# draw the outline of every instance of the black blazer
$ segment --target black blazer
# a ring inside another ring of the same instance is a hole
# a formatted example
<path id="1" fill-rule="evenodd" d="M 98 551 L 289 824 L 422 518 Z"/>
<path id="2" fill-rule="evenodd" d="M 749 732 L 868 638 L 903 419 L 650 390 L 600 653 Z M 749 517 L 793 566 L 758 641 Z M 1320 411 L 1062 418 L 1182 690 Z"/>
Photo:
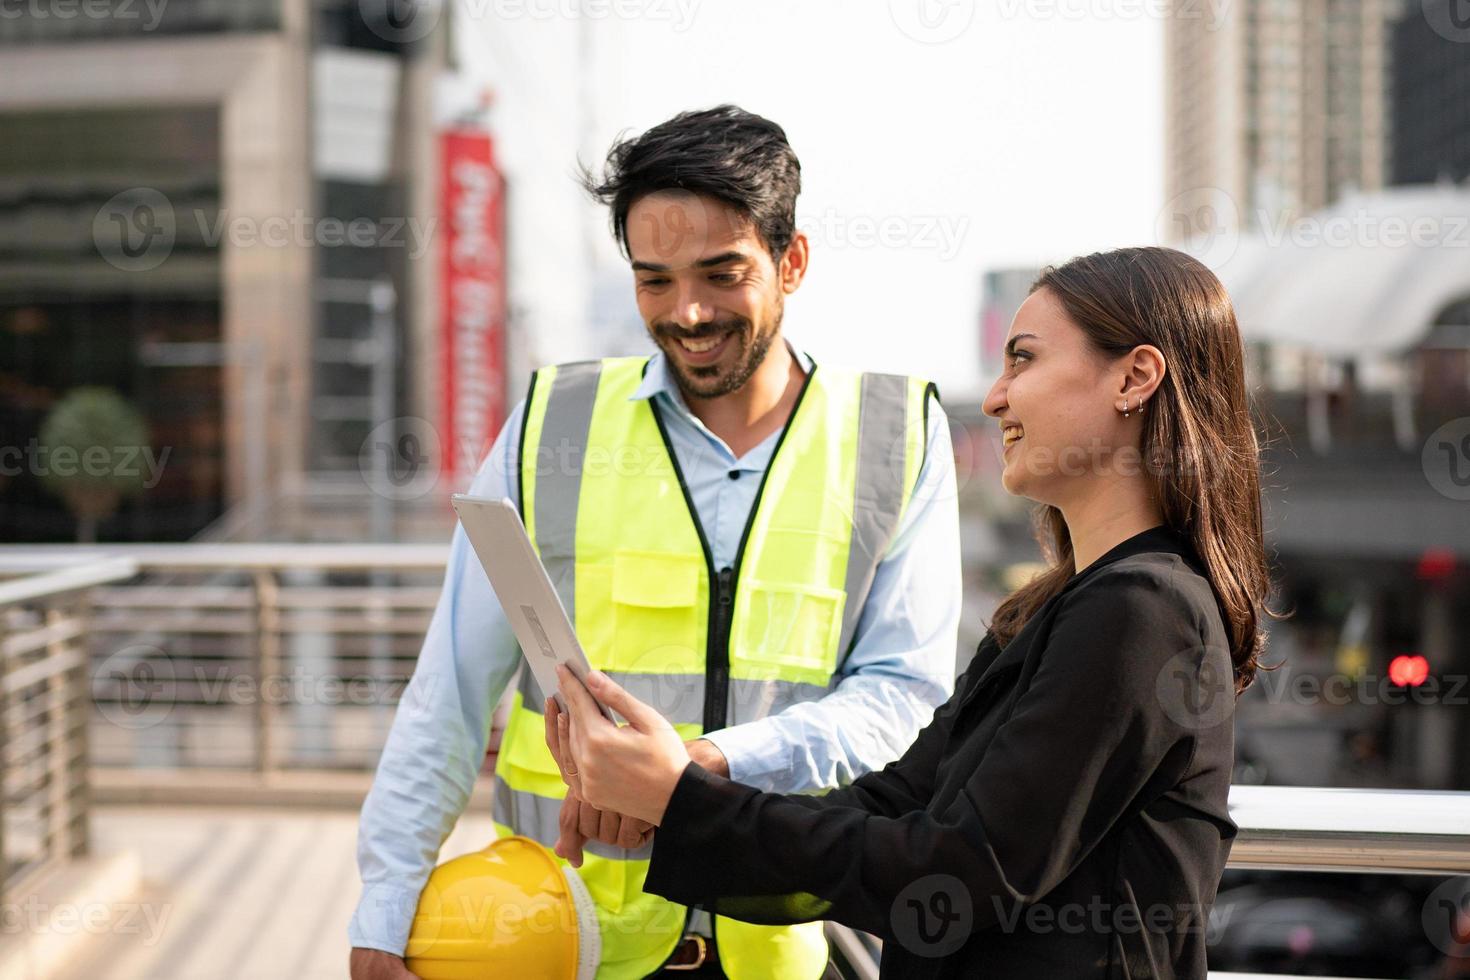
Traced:
<path id="1" fill-rule="evenodd" d="M 988 633 L 953 694 L 901 759 L 824 797 L 770 794 L 718 777 L 693 764 L 683 772 L 655 838 L 646 890 L 739 919 L 774 924 L 830 918 L 884 939 L 883 977 L 1205 978 L 1207 917 L 1236 829 L 1226 809 L 1233 758 L 1233 674 L 1221 609 L 1188 540 L 1160 526 L 1127 539 L 1069 580 L 1002 650 Z"/>

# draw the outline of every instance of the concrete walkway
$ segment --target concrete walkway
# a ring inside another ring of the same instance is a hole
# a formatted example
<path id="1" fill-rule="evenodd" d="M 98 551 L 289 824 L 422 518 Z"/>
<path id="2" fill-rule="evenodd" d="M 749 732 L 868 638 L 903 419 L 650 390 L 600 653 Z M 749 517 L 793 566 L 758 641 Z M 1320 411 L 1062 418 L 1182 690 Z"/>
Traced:
<path id="1" fill-rule="evenodd" d="M 142 887 L 132 907 L 111 910 L 105 930 L 81 940 L 63 980 L 309 980 L 347 977 L 347 925 L 360 893 L 355 857 L 357 813 L 351 811 L 256 808 L 100 806 L 93 810 L 94 850 L 100 854 L 131 848 L 141 857 Z M 443 860 L 483 847 L 494 835 L 488 813 L 464 816 L 440 853 Z"/>

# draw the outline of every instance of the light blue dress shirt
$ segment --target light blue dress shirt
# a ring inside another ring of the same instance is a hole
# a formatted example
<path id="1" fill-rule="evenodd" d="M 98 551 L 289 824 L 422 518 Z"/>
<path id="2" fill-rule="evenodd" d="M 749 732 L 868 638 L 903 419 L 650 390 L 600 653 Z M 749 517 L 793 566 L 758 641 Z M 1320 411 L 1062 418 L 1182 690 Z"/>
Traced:
<path id="1" fill-rule="evenodd" d="M 830 694 L 763 719 L 706 734 L 728 760 L 732 779 L 773 792 L 820 792 L 841 786 L 899 757 L 952 692 L 962 594 L 955 470 L 950 435 L 942 410 L 935 404 L 930 411 L 926 459 L 908 509 L 889 550 L 878 566 L 851 647 Z M 521 664 L 520 649 L 461 526 L 455 529 L 441 594 L 411 680 L 401 699 L 360 818 L 357 856 L 364 890 L 348 930 L 351 945 L 402 954 L 420 893 L 446 838 L 466 806 L 486 752 L 493 710 Z M 635 399 L 656 399 L 717 567 L 733 565 L 748 515 L 780 430 L 739 458 L 689 410 L 661 353 L 655 353 Z M 524 401 L 515 407 L 467 492 L 480 496 L 518 500 L 517 451 Z M 793 350 L 804 370 L 811 371 L 811 358 Z"/>

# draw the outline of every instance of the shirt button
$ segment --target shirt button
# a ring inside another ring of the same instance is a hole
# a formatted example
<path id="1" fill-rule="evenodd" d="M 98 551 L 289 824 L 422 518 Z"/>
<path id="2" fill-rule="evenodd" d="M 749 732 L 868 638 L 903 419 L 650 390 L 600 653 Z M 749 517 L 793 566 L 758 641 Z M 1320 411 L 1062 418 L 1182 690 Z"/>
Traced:
<path id="1" fill-rule="evenodd" d="M 737 470 L 730 470 L 727 475 L 730 480 L 735 480 L 739 479 L 741 475 L 741 471 Z"/>

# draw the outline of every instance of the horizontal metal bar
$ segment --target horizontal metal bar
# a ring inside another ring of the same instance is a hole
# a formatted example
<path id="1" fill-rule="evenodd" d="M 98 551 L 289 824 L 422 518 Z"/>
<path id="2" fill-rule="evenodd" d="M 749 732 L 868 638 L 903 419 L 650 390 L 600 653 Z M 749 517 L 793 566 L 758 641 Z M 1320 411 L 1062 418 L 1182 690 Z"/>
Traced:
<path id="1" fill-rule="evenodd" d="M 12 630 L 0 642 L 0 658 L 13 659 L 86 635 L 86 625 L 83 619 L 77 616 L 65 616 L 58 622 Z"/>
<path id="2" fill-rule="evenodd" d="M 7 695 L 13 695 L 30 686 L 49 680 L 66 671 L 83 666 L 85 658 L 79 650 L 69 649 L 61 653 L 47 656 L 43 659 L 17 668 L 0 677 L 0 691 Z"/>
<path id="3" fill-rule="evenodd" d="M 293 570 L 444 571 L 449 553 L 448 544 L 240 544 L 212 543 L 205 545 L 148 544 L 105 546 L 48 545 L 0 546 L 0 571 L 33 571 L 40 568 L 70 565 L 90 559 L 127 558 L 143 571 L 191 569 L 225 571 L 288 569 Z"/>
<path id="4" fill-rule="evenodd" d="M 1233 973 L 1213 971 L 1208 974 L 1209 980 L 1292 980 L 1295 975 L 1277 974 L 1255 974 Z M 1324 977 L 1312 977 L 1311 980 L 1354 980 L 1354 978 Z"/>
<path id="5" fill-rule="evenodd" d="M 1286 787 L 1236 785 L 1231 788 L 1230 815 L 1241 829 L 1230 855 L 1231 867 L 1264 869 L 1442 874 L 1470 872 L 1470 792 Z"/>
<path id="6" fill-rule="evenodd" d="M 23 603 L 90 588 L 95 585 L 125 580 L 137 574 L 138 564 L 132 559 L 125 556 L 102 554 L 84 557 L 73 552 L 71 562 L 15 581 L 0 582 L 0 606 Z M 21 573 L 37 571 L 35 566 L 26 566 L 22 563 L 15 570 Z M 0 555 L 13 549 L 0 548 Z M 7 569 L 0 563 L 0 572 Z M 85 557 L 95 557 L 88 562 Z"/>

